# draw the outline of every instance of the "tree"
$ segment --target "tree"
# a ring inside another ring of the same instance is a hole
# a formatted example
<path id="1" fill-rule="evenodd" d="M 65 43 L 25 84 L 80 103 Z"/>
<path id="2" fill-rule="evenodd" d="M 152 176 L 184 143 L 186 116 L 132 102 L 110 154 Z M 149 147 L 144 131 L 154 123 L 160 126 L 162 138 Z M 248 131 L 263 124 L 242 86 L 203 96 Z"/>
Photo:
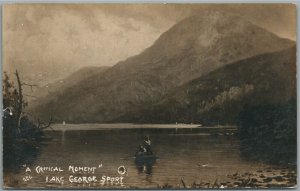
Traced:
<path id="1" fill-rule="evenodd" d="M 33 85 L 22 83 L 20 76 L 17 69 L 15 73 L 17 86 L 15 86 L 14 82 L 10 79 L 6 72 L 4 72 L 3 85 L 3 104 L 4 108 L 3 125 L 3 166 L 5 170 L 11 169 L 16 170 L 14 169 L 20 165 L 26 158 L 31 157 L 37 153 L 40 147 L 40 143 L 43 139 L 43 129 L 48 127 L 52 128 L 50 126 L 52 122 L 52 117 L 47 125 L 39 121 L 37 125 L 30 121 L 28 117 L 24 112 L 24 108 L 27 106 L 27 102 L 24 100 L 23 93 L 23 87 L 24 85 L 33 87 Z"/>

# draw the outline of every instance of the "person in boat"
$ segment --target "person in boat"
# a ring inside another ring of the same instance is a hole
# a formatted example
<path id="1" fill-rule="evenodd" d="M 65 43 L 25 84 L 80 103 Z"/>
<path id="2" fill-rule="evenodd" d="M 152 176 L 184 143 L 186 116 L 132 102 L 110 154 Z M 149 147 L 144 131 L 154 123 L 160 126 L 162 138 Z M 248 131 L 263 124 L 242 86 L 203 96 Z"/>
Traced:
<path id="1" fill-rule="evenodd" d="M 150 136 L 145 136 L 144 139 L 143 146 L 145 149 L 145 153 L 148 155 L 152 155 L 153 154 L 151 146 L 151 141 L 149 137 Z"/>
<path id="2" fill-rule="evenodd" d="M 136 157 L 138 154 L 140 156 L 145 154 L 146 152 L 146 151 L 145 147 L 141 144 L 140 144 L 137 149 L 136 153 Z"/>

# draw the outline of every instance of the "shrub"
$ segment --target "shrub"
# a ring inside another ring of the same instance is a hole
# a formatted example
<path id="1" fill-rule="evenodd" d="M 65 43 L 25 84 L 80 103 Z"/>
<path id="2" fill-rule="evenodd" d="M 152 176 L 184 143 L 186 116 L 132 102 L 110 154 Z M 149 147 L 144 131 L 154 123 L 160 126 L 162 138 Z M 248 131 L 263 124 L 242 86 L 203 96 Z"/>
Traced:
<path id="1" fill-rule="evenodd" d="M 296 163 L 297 137 L 297 120 L 296 116 L 297 110 L 296 100 L 291 100 L 284 104 L 272 105 L 245 106 L 244 110 L 239 114 L 238 121 L 238 129 L 241 145 L 241 151 L 243 156 L 273 163 L 281 164 Z"/>

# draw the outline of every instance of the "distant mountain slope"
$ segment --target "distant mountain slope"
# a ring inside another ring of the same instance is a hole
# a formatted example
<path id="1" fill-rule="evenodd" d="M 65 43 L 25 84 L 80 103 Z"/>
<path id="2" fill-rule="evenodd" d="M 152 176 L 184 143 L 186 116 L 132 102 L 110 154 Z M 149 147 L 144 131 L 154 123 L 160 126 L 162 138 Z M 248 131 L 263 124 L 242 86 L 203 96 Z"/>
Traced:
<path id="1" fill-rule="evenodd" d="M 87 80 L 91 78 L 94 78 L 95 75 L 99 75 L 109 68 L 108 66 L 97 67 L 95 66 L 90 66 L 79 69 L 78 71 L 77 71 L 73 73 L 64 79 L 56 81 L 56 82 L 48 84 L 45 86 L 39 87 L 35 89 L 34 96 L 39 98 L 39 99 L 35 101 L 33 100 L 29 105 L 30 107 L 34 107 L 34 106 L 39 104 L 39 102 L 43 102 L 44 103 L 50 100 L 64 92 L 67 89 L 77 85 L 79 83 L 84 80 Z M 29 94 L 31 93 L 30 91 Z"/>
<path id="2" fill-rule="evenodd" d="M 89 66 L 80 69 L 72 74 L 66 78 L 55 83 L 50 84 L 49 83 L 47 88 L 52 88 L 56 90 L 61 89 L 65 89 L 65 88 L 73 86 L 79 83 L 83 80 L 85 80 L 91 77 L 94 77 L 94 75 L 98 75 L 102 73 L 108 69 L 110 67 L 108 66 L 97 67 L 95 66 Z"/>
<path id="3" fill-rule="evenodd" d="M 161 35 L 157 41 L 150 47 L 140 54 L 121 62 L 110 68 L 100 75 L 96 75 L 92 78 L 80 81 L 75 85 L 64 90 L 58 95 L 53 96 L 49 99 L 39 101 L 39 105 L 34 107 L 32 111 L 35 115 L 45 119 L 52 114 L 57 121 L 66 120 L 72 122 L 102 122 L 111 121 L 122 116 L 126 113 L 137 110 L 146 103 L 155 104 L 164 97 L 166 93 L 172 89 L 219 68 L 235 61 L 252 57 L 260 54 L 277 51 L 288 48 L 295 44 L 294 42 L 277 36 L 236 16 L 219 12 L 205 12 L 200 16 L 192 16 L 180 22 Z"/>
<path id="4" fill-rule="evenodd" d="M 245 59 L 223 67 L 208 74 L 185 84 L 169 92 L 161 102 L 155 105 L 149 106 L 145 106 L 142 110 L 122 116 L 118 121 L 129 122 L 154 123 L 174 123 L 176 122 L 214 124 L 234 124 L 237 116 L 242 109 L 248 105 L 257 105 L 285 103 L 291 99 L 296 97 L 296 51 L 295 47 L 283 51 L 261 55 L 249 59 Z"/>

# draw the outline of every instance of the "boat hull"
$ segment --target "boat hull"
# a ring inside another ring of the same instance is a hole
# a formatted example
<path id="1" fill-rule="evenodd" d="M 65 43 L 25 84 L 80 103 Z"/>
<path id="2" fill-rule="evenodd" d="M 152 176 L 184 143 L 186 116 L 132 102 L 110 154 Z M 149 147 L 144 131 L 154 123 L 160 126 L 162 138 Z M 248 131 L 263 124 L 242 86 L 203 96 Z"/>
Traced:
<path id="1" fill-rule="evenodd" d="M 136 155 L 135 157 L 135 161 L 136 165 L 141 166 L 146 165 L 150 165 L 154 164 L 157 158 L 155 155 Z"/>

